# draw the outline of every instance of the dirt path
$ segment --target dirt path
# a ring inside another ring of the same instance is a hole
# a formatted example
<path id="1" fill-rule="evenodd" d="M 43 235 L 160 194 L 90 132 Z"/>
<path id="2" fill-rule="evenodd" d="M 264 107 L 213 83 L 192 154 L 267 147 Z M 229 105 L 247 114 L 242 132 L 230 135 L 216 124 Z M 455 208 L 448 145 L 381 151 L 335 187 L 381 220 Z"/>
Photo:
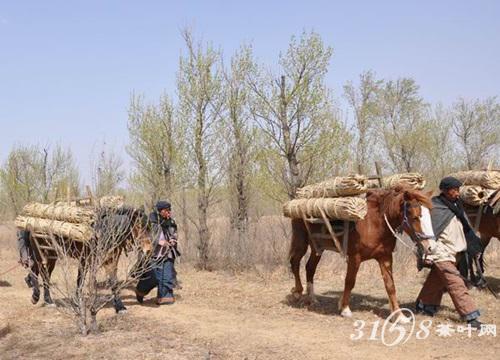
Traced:
<path id="1" fill-rule="evenodd" d="M 262 277 L 247 275 L 236 276 L 220 273 L 198 272 L 187 266 L 180 266 L 179 271 L 183 286 L 178 302 L 172 306 L 156 307 L 150 300 L 139 306 L 131 290 L 122 294 L 129 311 L 127 315 L 115 316 L 112 309 L 105 309 L 100 315 L 101 335 L 84 337 L 77 335 L 73 324 L 56 309 L 30 305 L 30 291 L 23 282 L 24 271 L 19 268 L 4 277 L 0 289 L 0 313 L 9 319 L 11 333 L 0 339 L 0 358 L 47 358 L 62 359 L 75 358 L 106 359 L 110 358 L 139 359 L 181 358 L 186 359 L 347 359 L 368 358 L 372 359 L 401 358 L 458 358 L 479 357 L 483 359 L 495 359 L 500 347 L 497 337 L 459 334 L 446 338 L 437 336 L 436 329 L 440 323 L 450 323 L 456 328 L 460 323 L 447 296 L 444 310 L 435 318 L 428 339 L 416 340 L 414 335 L 407 343 L 388 348 L 379 340 L 368 340 L 373 322 L 382 321 L 388 315 L 387 300 L 377 268 L 368 264 L 362 268 L 352 301 L 354 319 L 344 319 L 337 315 L 337 301 L 343 286 L 341 275 L 329 273 L 326 263 L 320 270 L 316 288 L 319 304 L 307 307 L 301 302 L 293 301 L 287 296 L 292 284 L 291 278 L 285 274 Z M 396 278 L 401 304 L 411 304 L 421 285 L 421 274 L 411 274 Z M 484 314 L 483 321 L 497 325 L 500 312 L 498 304 L 490 294 L 473 293 Z M 13 250 L 0 241 L 0 271 L 15 264 Z M 366 321 L 365 336 L 359 341 L 350 340 L 356 319 Z M 500 288 L 500 266 L 490 266 L 491 282 L 497 293 Z M 417 324 L 427 318 L 417 316 Z"/>

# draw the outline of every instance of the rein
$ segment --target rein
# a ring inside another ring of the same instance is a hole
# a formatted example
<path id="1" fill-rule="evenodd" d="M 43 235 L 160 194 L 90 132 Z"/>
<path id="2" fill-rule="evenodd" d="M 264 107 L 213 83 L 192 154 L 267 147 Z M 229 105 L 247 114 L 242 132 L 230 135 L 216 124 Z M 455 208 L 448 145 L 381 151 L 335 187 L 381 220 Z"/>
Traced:
<path id="1" fill-rule="evenodd" d="M 413 252 L 415 251 L 413 247 L 409 245 L 404 241 L 402 239 L 396 232 L 390 224 L 388 220 L 387 216 L 384 212 L 384 219 L 389 229 L 396 239 L 400 241 L 402 244 Z"/>

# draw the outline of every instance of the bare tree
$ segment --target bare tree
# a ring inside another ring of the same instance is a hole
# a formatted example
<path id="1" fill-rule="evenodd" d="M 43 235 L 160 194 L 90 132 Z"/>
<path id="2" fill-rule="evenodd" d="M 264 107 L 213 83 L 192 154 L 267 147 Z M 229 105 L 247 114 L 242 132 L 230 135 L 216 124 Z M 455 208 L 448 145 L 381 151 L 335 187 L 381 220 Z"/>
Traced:
<path id="1" fill-rule="evenodd" d="M 182 138 L 180 126 L 176 123 L 174 107 L 169 97 L 165 95 L 161 97 L 158 105 L 145 105 L 142 97 L 133 94 L 131 99 L 128 125 L 130 140 L 127 150 L 134 161 L 137 170 L 132 177 L 132 182 L 136 187 L 141 188 L 143 193 L 149 197 L 150 206 L 156 199 L 169 197 L 180 179 L 176 179 L 176 166 L 180 164 L 179 157 L 179 142 Z"/>
<path id="2" fill-rule="evenodd" d="M 221 121 L 221 113 L 224 105 L 223 78 L 220 53 L 210 45 L 203 47 L 201 43 L 195 43 L 190 30 L 183 30 L 182 35 L 186 44 L 187 55 L 181 57 L 178 76 L 178 87 L 180 110 L 181 115 L 187 126 L 186 132 L 188 139 L 192 139 L 192 143 L 188 144 L 189 152 L 192 156 L 190 163 L 193 165 L 192 172 L 195 176 L 196 182 L 198 213 L 197 220 L 193 222 L 197 228 L 199 240 L 198 247 L 199 258 L 198 266 L 203 269 L 208 268 L 210 233 L 207 222 L 209 205 L 215 200 L 216 187 L 221 181 L 221 161 L 225 152 L 224 145 L 220 129 Z"/>
<path id="3" fill-rule="evenodd" d="M 250 181 L 252 166 L 252 162 L 255 158 L 253 135 L 252 118 L 249 107 L 249 89 L 246 81 L 253 66 L 251 47 L 242 47 L 240 51 L 234 55 L 231 61 L 230 72 L 225 74 L 225 80 L 227 108 L 226 116 L 224 117 L 228 130 L 229 153 L 227 166 L 228 170 L 231 217 L 231 226 L 237 232 L 238 238 L 237 245 L 242 246 L 247 242 L 248 229 L 250 186 Z"/>
<path id="4" fill-rule="evenodd" d="M 116 153 L 111 150 L 106 150 L 105 148 L 106 144 L 103 144 L 103 148 L 100 153 L 95 167 L 93 176 L 94 178 L 94 194 L 98 197 L 115 193 L 119 190 L 119 186 L 125 178 L 125 173 L 123 169 L 123 161 Z"/>
<path id="5" fill-rule="evenodd" d="M 484 163 L 492 155 L 498 155 L 500 138 L 500 107 L 495 96 L 484 100 L 468 101 L 461 99 L 453 106 L 453 130 L 461 147 L 461 151 L 465 158 L 464 165 L 469 169 L 473 169 L 486 164 Z"/>
<path id="6" fill-rule="evenodd" d="M 408 172 L 417 171 L 421 166 L 424 159 L 425 147 L 425 143 L 429 129 L 425 116 L 426 105 L 418 92 L 419 88 L 413 79 L 407 78 L 402 78 L 395 81 L 387 81 L 379 92 L 380 117 L 381 121 L 379 129 L 383 142 L 385 153 L 389 160 L 392 170 L 400 172 Z"/>
<path id="7" fill-rule="evenodd" d="M 379 110 L 377 101 L 378 93 L 383 82 L 382 80 L 376 80 L 374 73 L 370 71 L 366 71 L 361 74 L 359 80 L 359 85 L 356 87 L 352 82 L 348 82 L 344 87 L 344 95 L 353 111 L 357 138 L 356 153 L 356 158 L 357 168 L 360 173 L 364 174 L 368 173 L 370 160 L 372 160 L 373 153 L 372 148 L 374 137 L 375 124 Z"/>
<path id="8" fill-rule="evenodd" d="M 339 144 L 335 139 L 341 132 L 340 126 L 333 114 L 329 92 L 324 82 L 332 52 L 331 47 L 325 47 L 318 33 L 302 33 L 300 39 L 293 37 L 286 53 L 280 55 L 279 64 L 282 75 L 278 76 L 269 71 L 256 70 L 248 77 L 252 95 L 251 104 L 254 117 L 263 134 L 264 166 L 273 178 L 279 180 L 290 200 L 295 197 L 297 189 L 306 184 L 316 171 L 316 166 L 325 159 L 319 160 L 324 156 L 332 152 L 335 147 L 331 144 Z M 350 140 L 347 135 L 343 140 Z"/>
<path id="9" fill-rule="evenodd" d="M 105 217 L 106 225 L 96 229 L 96 235 L 84 244 L 77 244 L 70 239 L 62 238 L 49 233 L 47 238 L 57 257 L 57 266 L 61 269 L 56 274 L 56 281 L 51 282 L 50 288 L 58 294 L 59 305 L 57 309 L 71 317 L 75 322 L 82 335 L 98 332 L 97 314 L 108 304 L 116 299 L 116 295 L 134 283 L 144 274 L 152 269 L 150 246 L 151 242 L 145 228 L 136 228 L 137 224 L 126 224 L 134 235 L 129 234 L 128 229 L 121 219 L 114 220 L 109 218 L 115 216 L 111 213 Z M 105 273 L 109 277 L 106 282 L 100 281 Z M 139 253 L 142 253 L 140 265 L 136 261 Z M 126 247 L 127 257 L 119 256 Z M 102 283 L 107 284 L 103 288 Z"/>

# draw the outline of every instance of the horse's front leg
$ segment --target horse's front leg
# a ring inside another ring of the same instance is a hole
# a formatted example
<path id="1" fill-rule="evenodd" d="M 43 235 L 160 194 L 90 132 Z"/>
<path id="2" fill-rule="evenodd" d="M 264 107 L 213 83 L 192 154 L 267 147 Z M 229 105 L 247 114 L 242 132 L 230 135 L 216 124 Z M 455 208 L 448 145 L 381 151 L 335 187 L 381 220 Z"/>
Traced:
<path id="1" fill-rule="evenodd" d="M 104 264 L 105 269 L 108 275 L 108 282 L 111 286 L 113 297 L 113 305 L 115 309 L 116 313 L 126 313 L 127 309 L 124 305 L 121 299 L 120 293 L 120 289 L 118 281 L 117 273 L 118 267 L 118 261 L 122 250 L 117 250 Z"/>
<path id="2" fill-rule="evenodd" d="M 123 303 L 120 294 L 120 288 L 118 284 L 118 280 L 115 272 L 114 274 L 110 279 L 110 280 L 113 285 L 111 289 L 113 294 L 113 305 L 116 313 L 121 314 L 127 313 L 127 309 Z"/>
<path id="3" fill-rule="evenodd" d="M 361 262 L 361 258 L 358 254 L 348 257 L 348 266 L 345 281 L 344 291 L 339 304 L 339 308 L 341 316 L 346 317 L 352 317 L 352 312 L 349 307 L 350 301 L 351 292 L 355 285 L 357 273 L 359 269 Z"/>
<path id="4" fill-rule="evenodd" d="M 291 270 L 294 276 L 295 284 L 291 291 L 292 295 L 297 299 L 301 297 L 303 290 L 303 288 L 300 277 L 300 266 L 301 260 L 307 251 L 308 244 L 305 232 L 301 228 L 299 231 L 298 226 L 294 227 L 292 222 L 292 238 L 290 252 L 290 260 Z"/>
<path id="5" fill-rule="evenodd" d="M 306 272 L 307 290 L 307 294 L 310 302 L 314 304 L 318 302 L 315 295 L 314 290 L 314 276 L 319 262 L 322 256 L 317 254 L 312 248 L 311 253 L 306 266 Z"/>
<path id="6" fill-rule="evenodd" d="M 479 258 L 479 263 L 481 268 L 481 272 L 484 273 L 485 267 L 484 259 L 484 255 L 486 248 L 490 242 L 491 241 L 491 237 L 481 236 L 481 243 L 483 247 L 483 250 Z"/>
<path id="7" fill-rule="evenodd" d="M 29 280 L 32 286 L 32 296 L 31 300 L 32 304 L 37 304 L 39 300 L 40 296 L 40 290 L 38 278 L 38 272 L 39 274 L 38 265 L 34 263 L 30 269 L 30 273 L 28 274 Z"/>
<path id="8" fill-rule="evenodd" d="M 381 272 L 386 290 L 389 300 L 391 312 L 397 311 L 400 309 L 396 294 L 396 290 L 393 275 L 393 271 L 392 267 L 393 261 L 392 253 L 377 259 Z M 404 314 L 400 313 L 398 317 L 399 322 L 406 323 L 410 322 L 412 319 L 407 318 Z"/>

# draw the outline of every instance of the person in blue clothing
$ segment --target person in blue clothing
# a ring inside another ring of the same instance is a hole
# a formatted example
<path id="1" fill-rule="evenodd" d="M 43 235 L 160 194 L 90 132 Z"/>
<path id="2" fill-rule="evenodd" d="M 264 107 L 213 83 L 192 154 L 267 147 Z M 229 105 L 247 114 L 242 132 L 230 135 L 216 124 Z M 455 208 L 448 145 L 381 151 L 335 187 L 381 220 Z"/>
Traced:
<path id="1" fill-rule="evenodd" d="M 176 280 L 175 260 L 180 254 L 177 248 L 177 225 L 171 214 L 171 204 L 166 201 L 158 201 L 153 212 L 149 215 L 149 221 L 151 225 L 152 245 L 153 252 L 150 267 L 151 269 L 141 276 L 136 288 L 136 297 L 139 303 L 143 302 L 144 298 L 153 288 L 157 287 L 157 296 L 156 303 L 159 305 L 170 305 L 175 303 L 174 291 Z"/>

